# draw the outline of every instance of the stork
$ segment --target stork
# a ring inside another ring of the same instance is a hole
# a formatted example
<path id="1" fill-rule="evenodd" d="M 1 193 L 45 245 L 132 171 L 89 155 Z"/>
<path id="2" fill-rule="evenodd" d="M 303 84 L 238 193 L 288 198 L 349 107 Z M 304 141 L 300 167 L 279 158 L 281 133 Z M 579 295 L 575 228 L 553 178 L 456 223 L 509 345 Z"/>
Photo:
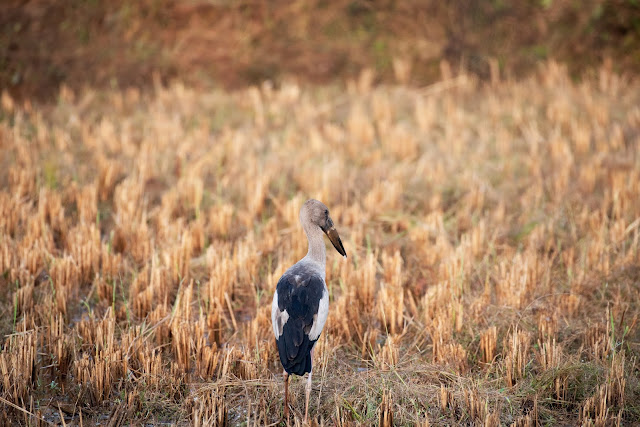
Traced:
<path id="1" fill-rule="evenodd" d="M 310 199 L 304 203 L 300 211 L 299 218 L 308 240 L 308 251 L 305 257 L 288 269 L 278 281 L 272 304 L 272 324 L 281 363 L 284 369 L 283 373 L 285 390 L 284 407 L 284 416 L 289 419 L 288 394 L 288 383 L 289 375 L 294 374 L 300 376 L 308 375 L 305 391 L 305 424 L 308 417 L 308 409 L 312 380 L 312 368 L 313 348 L 321 333 L 328 315 L 329 295 L 325 281 L 326 251 L 322 233 L 326 234 L 337 251 L 346 258 L 346 252 L 326 206 L 318 200 Z"/>

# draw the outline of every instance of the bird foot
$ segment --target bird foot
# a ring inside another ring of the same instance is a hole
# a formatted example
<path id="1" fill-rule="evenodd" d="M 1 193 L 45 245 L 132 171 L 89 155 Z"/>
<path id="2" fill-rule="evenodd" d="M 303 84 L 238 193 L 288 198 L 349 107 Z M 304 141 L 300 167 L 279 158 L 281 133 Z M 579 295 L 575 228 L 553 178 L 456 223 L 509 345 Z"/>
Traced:
<path id="1" fill-rule="evenodd" d="M 285 404 L 283 417 L 283 421 L 285 421 L 287 426 L 291 425 L 290 424 L 290 412 L 288 404 Z"/>

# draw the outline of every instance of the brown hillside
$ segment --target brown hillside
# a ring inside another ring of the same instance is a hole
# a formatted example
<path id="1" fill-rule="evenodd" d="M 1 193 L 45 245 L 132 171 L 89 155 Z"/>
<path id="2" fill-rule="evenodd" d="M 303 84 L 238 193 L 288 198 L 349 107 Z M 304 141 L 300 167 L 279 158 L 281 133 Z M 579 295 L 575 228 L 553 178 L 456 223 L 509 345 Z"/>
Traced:
<path id="1" fill-rule="evenodd" d="M 356 75 L 364 68 L 372 68 L 380 80 L 410 77 L 410 83 L 420 85 L 432 82 L 440 75 L 439 63 L 444 59 L 482 77 L 489 76 L 492 61 L 505 74 L 520 76 L 529 73 L 539 60 L 555 59 L 568 64 L 573 75 L 610 57 L 616 71 L 637 71 L 640 66 L 640 6 L 636 0 L 590 0 L 579 2 L 543 0 L 518 2 L 458 0 L 447 2 L 410 0 L 406 1 L 318 0 L 307 2 L 271 1 L 126 0 L 100 1 L 7 0 L 0 8 L 0 85 L 9 89 L 12 95 L 47 98 L 55 94 L 61 82 L 73 88 L 85 86 L 112 87 L 145 86 L 151 82 L 153 73 L 166 80 L 178 77 L 189 84 L 207 87 L 220 86 L 233 88 L 269 79 L 277 82 L 288 75 L 305 82 L 324 82 Z"/>

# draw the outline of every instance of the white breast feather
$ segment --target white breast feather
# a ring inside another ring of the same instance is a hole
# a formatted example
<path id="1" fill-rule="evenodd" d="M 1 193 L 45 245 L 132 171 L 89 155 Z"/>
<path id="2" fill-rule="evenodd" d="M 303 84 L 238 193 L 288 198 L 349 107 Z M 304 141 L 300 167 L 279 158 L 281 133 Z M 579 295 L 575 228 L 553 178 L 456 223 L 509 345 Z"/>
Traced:
<path id="1" fill-rule="evenodd" d="M 282 334 L 284 324 L 288 321 L 289 316 L 286 310 L 280 312 L 278 305 L 278 295 L 276 290 L 273 300 L 272 305 L 272 312 L 271 314 L 272 326 L 275 338 L 278 339 Z"/>
<path id="2" fill-rule="evenodd" d="M 311 328 L 309 332 L 309 339 L 312 341 L 318 339 L 322 331 L 324 326 L 327 319 L 329 306 L 329 295 L 325 285 L 322 297 L 319 303 L 317 316 L 314 316 L 314 321 Z"/>

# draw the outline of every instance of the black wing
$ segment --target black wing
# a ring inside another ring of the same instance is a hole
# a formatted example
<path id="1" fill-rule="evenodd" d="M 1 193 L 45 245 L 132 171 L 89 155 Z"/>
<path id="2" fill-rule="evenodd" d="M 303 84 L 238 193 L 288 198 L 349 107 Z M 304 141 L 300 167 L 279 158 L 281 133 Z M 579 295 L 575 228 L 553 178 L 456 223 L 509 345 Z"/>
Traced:
<path id="1" fill-rule="evenodd" d="M 314 275 L 307 275 L 290 273 L 282 276 L 277 285 L 278 303 L 278 309 L 282 312 L 287 311 L 288 317 L 282 328 L 282 335 L 276 341 L 281 362 L 284 368 L 288 373 L 302 376 L 306 373 L 311 371 L 311 351 L 317 339 L 312 341 L 308 337 L 314 321 L 314 317 L 318 311 L 320 299 L 323 297 L 324 283 L 322 279 Z"/>

